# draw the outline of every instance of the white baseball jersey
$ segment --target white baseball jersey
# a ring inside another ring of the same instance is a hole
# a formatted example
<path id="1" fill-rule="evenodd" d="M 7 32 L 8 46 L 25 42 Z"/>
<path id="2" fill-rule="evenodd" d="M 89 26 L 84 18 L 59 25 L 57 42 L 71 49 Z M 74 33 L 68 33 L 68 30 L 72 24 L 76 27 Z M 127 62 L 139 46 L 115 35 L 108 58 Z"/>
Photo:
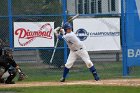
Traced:
<path id="1" fill-rule="evenodd" d="M 85 46 L 84 45 L 79 39 L 74 32 L 69 32 L 71 33 L 68 33 L 64 35 L 63 34 L 63 38 L 67 43 L 67 44 L 70 49 L 70 50 L 75 51 L 77 51 L 81 49 L 85 49 Z"/>
<path id="2" fill-rule="evenodd" d="M 88 68 L 92 67 L 93 65 L 93 63 L 91 61 L 87 51 L 86 50 L 84 45 L 79 39 L 74 32 L 72 32 L 64 34 L 62 38 L 66 41 L 69 48 L 70 48 L 70 52 L 69 56 L 65 65 L 66 66 L 64 67 L 71 68 L 73 64 L 77 58 L 78 56 L 82 58 L 82 59 L 86 64 Z"/>

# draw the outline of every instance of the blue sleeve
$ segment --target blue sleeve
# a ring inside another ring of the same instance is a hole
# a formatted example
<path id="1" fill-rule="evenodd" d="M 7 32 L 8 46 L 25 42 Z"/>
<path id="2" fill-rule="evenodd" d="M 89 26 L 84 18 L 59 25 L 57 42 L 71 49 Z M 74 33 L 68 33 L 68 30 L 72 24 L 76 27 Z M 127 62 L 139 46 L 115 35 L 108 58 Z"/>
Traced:
<path id="1" fill-rule="evenodd" d="M 63 35 L 59 34 L 61 35 L 58 35 L 58 39 L 61 40 L 63 40 Z"/>

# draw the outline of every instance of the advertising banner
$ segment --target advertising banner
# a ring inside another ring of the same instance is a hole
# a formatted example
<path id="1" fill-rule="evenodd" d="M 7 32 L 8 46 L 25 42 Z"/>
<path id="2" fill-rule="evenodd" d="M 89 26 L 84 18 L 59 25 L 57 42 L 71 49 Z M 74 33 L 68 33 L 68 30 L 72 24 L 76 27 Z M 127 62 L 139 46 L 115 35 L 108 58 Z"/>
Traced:
<path id="1" fill-rule="evenodd" d="M 54 47 L 54 36 L 53 32 L 54 26 L 54 22 L 14 22 L 14 47 Z"/>
<path id="2" fill-rule="evenodd" d="M 125 25 L 126 29 L 126 42 L 127 48 L 126 46 L 127 50 L 126 48 L 127 52 L 126 57 L 127 59 L 126 60 L 127 66 L 135 66 L 140 65 L 140 0 L 127 0 L 126 3 L 127 1 L 126 5 L 127 3 L 126 8 L 127 6 L 126 10 L 127 8 L 126 12 L 127 16 L 126 14 L 126 27 Z"/>
<path id="3" fill-rule="evenodd" d="M 120 44 L 120 18 L 78 18 L 73 21 L 73 28 L 77 36 L 81 41 L 85 44 L 88 51 L 98 51 L 115 50 L 119 50 L 121 49 Z"/>

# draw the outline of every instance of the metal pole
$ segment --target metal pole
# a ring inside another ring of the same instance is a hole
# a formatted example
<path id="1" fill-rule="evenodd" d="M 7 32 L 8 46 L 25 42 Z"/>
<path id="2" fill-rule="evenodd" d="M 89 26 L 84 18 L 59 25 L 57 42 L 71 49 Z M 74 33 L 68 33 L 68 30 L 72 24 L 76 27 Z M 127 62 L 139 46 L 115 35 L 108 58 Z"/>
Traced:
<path id="1" fill-rule="evenodd" d="M 10 48 L 13 48 L 13 28 L 12 15 L 12 0 L 8 0 L 8 11 L 9 25 L 9 36 Z"/>
<path id="2" fill-rule="evenodd" d="M 125 29 L 126 25 L 126 13 L 125 15 L 126 10 L 123 9 L 126 9 L 126 4 L 125 0 L 121 0 L 121 32 L 122 36 L 121 34 L 122 40 L 122 51 L 123 61 L 122 59 L 123 62 L 122 63 L 123 67 L 122 65 L 123 69 L 123 76 L 127 76 L 128 74 L 127 60 L 127 49 L 126 36 L 126 27 Z M 123 6 L 125 5 L 125 7 Z M 128 0 L 126 0 L 126 1 L 127 1 Z M 124 3 L 125 1 L 125 4 Z"/>
<path id="3" fill-rule="evenodd" d="M 66 0 L 62 0 L 62 2 L 63 8 L 62 6 L 63 10 L 63 14 L 64 24 L 67 20 L 67 10 L 66 5 L 67 1 Z M 67 59 L 67 55 L 68 57 L 67 52 L 67 45 L 65 41 L 64 44 L 64 63 L 66 63 Z"/>

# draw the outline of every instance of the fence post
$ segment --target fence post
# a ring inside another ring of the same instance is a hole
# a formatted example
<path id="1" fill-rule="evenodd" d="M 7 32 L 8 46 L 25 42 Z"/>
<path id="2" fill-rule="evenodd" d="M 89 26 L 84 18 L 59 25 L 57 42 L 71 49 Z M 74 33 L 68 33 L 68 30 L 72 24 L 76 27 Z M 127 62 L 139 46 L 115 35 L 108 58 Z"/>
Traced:
<path id="1" fill-rule="evenodd" d="M 64 24 L 67 20 L 67 11 L 66 4 L 66 0 L 62 0 L 63 10 L 63 15 L 62 13 L 64 22 Z M 66 63 L 67 59 L 67 45 L 65 41 L 64 43 L 64 63 Z"/>
<path id="2" fill-rule="evenodd" d="M 119 56 L 119 52 L 117 52 L 116 55 L 116 61 L 119 62 L 120 60 Z"/>
<path id="3" fill-rule="evenodd" d="M 122 65 L 123 69 L 123 76 L 127 76 L 128 74 L 127 60 L 127 53 L 126 46 L 127 48 L 126 41 L 126 36 L 125 33 L 126 35 L 125 30 L 126 30 L 125 27 L 126 24 L 124 22 L 126 22 L 125 18 L 125 12 L 127 12 L 123 10 L 127 7 L 124 8 L 124 4 L 126 7 L 126 3 L 125 5 L 124 2 L 126 0 L 121 0 L 121 32 L 122 36 L 121 34 L 122 40 L 122 54 L 123 58 L 122 63 L 123 67 Z M 125 20 L 125 21 L 124 21 L 124 20 Z"/>
<path id="4" fill-rule="evenodd" d="M 13 27 L 12 23 L 13 25 L 12 20 L 12 0 L 8 0 L 8 11 L 9 25 L 9 38 L 10 48 L 13 48 L 13 32 L 12 34 L 13 30 L 12 32 L 13 28 Z"/>

